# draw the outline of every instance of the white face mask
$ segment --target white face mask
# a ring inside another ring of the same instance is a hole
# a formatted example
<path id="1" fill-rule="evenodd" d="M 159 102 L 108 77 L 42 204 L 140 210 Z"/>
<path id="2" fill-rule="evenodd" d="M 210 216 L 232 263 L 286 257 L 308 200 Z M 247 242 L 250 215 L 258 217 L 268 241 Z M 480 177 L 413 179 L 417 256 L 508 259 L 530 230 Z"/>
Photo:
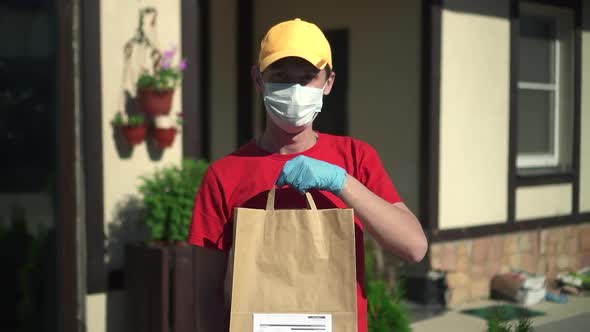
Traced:
<path id="1" fill-rule="evenodd" d="M 299 84 L 291 84 L 269 83 L 264 83 L 264 102 L 266 110 L 275 124 L 288 133 L 297 133 L 310 126 L 317 115 L 321 110 L 323 103 L 323 92 L 327 84 L 327 80 L 323 88 L 316 88 L 303 86 Z"/>

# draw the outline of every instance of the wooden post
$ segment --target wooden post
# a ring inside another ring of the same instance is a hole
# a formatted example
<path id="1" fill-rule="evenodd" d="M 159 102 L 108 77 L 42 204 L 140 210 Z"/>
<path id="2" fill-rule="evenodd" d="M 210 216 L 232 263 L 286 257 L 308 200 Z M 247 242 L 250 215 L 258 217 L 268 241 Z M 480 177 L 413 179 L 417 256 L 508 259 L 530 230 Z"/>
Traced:
<path id="1" fill-rule="evenodd" d="M 127 331 L 158 332 L 169 332 L 170 322 L 169 318 L 170 308 L 170 301 L 169 297 L 170 287 L 169 249 L 167 247 L 134 245 L 126 247 L 126 270 L 127 300 Z"/>
<path id="2" fill-rule="evenodd" d="M 184 245 L 171 248 L 171 252 L 173 257 L 173 263 L 172 272 L 173 286 L 171 291 L 172 295 L 173 328 L 173 332 L 196 332 L 195 302 L 194 267 L 193 250 L 192 246 Z"/>

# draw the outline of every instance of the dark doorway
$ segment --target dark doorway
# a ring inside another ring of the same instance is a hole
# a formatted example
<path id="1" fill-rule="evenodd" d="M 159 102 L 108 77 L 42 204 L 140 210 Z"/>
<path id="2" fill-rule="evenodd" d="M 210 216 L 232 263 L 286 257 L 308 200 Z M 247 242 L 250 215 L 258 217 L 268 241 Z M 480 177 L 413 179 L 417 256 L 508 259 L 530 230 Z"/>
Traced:
<path id="1" fill-rule="evenodd" d="M 336 29 L 334 30 L 326 30 L 324 33 L 331 45 L 334 70 L 336 74 L 336 78 L 334 86 L 330 94 L 324 98 L 322 110 L 314 122 L 314 128 L 321 132 L 339 135 L 348 135 L 348 109 L 349 65 L 349 33 L 347 29 Z"/>

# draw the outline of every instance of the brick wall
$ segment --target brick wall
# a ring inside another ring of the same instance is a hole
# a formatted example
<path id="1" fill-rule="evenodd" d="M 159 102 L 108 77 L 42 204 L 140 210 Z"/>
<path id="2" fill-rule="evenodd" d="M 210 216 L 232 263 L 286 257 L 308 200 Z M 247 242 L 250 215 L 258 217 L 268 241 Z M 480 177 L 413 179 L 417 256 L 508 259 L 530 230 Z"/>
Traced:
<path id="1" fill-rule="evenodd" d="M 495 274 L 509 271 L 514 268 L 544 274 L 550 279 L 554 279 L 558 273 L 576 270 L 581 267 L 590 265 L 590 224 L 575 225 L 486 237 L 433 244 L 430 247 L 430 259 L 431 269 L 446 272 L 448 289 L 447 296 L 447 305 L 453 307 L 470 300 L 482 299 L 489 297 L 490 289 L 490 281 Z"/>

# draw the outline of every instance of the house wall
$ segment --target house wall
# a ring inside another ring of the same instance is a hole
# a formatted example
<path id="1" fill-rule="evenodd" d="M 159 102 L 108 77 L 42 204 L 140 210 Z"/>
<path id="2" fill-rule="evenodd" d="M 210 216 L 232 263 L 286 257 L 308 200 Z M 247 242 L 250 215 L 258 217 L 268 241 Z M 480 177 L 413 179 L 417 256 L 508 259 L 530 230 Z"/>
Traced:
<path id="1" fill-rule="evenodd" d="M 132 1 L 103 0 L 100 4 L 101 48 L 102 112 L 102 124 L 104 203 L 105 230 L 108 250 L 105 258 L 109 270 L 123 267 L 123 242 L 144 237 L 145 233 L 138 233 L 131 223 L 135 220 L 139 198 L 137 188 L 140 183 L 140 176 L 150 174 L 158 167 L 182 161 L 182 138 L 178 134 L 172 147 L 164 150 L 161 155 L 144 142 L 129 151 L 123 148 L 118 148 L 114 138 L 116 133 L 110 123 L 113 117 L 120 108 L 124 87 L 133 90 L 134 78 L 127 82 L 122 82 L 124 58 L 123 51 L 125 43 L 134 36 L 138 22 L 140 9 L 149 6 L 154 6 L 158 10 L 157 31 L 157 38 L 160 48 L 166 49 L 173 44 L 177 45 L 181 52 L 181 22 L 180 1 L 156 0 L 138 2 Z M 123 331 L 125 327 L 122 316 L 124 292 L 111 292 L 87 296 L 88 331 L 93 332 L 107 331 L 111 332 Z M 171 115 L 182 111 L 181 92 L 178 88 L 175 93 Z M 139 68 L 132 67 L 135 72 Z"/>
<path id="2" fill-rule="evenodd" d="M 440 105 L 439 228 L 444 229 L 501 222 L 507 220 L 509 113 L 509 103 L 510 23 L 507 17 L 509 1 L 481 2 L 482 10 L 492 10 L 506 15 L 502 16 L 478 14 L 477 4 L 459 0 L 444 1 L 442 13 Z"/>
<path id="3" fill-rule="evenodd" d="M 543 274 L 550 279 L 554 279 L 558 273 L 567 272 L 590 265 L 590 224 L 584 224 L 559 227 L 507 234 L 433 244 L 430 248 L 430 261 L 432 269 L 446 272 L 447 291 L 446 304 L 451 307 L 455 307 L 471 300 L 488 299 L 490 292 L 490 284 L 492 277 L 498 273 L 502 273 L 517 269 Z"/>
<path id="4" fill-rule="evenodd" d="M 509 1 L 472 3 L 464 0 L 445 1 L 442 13 L 441 52 L 440 159 L 439 229 L 447 229 L 503 222 L 507 219 L 509 118 L 510 86 L 510 22 L 508 17 Z M 516 189 L 516 219 L 520 220 L 568 214 L 572 212 L 572 185 L 539 186 Z M 582 132 L 580 208 L 582 212 L 590 210 L 590 128 L 590 115 L 589 88 L 584 83 L 590 73 L 587 66 L 582 66 Z M 583 32 L 583 63 L 590 63 L 589 38 L 588 32 Z M 546 204 L 539 204 L 540 200 L 546 201 Z"/>
<path id="5" fill-rule="evenodd" d="M 450 0 L 445 2 L 442 17 L 440 180 L 440 228 L 445 229 L 506 221 L 509 106 L 509 49 L 510 37 L 507 1 L 493 1 L 471 2 L 467 0 Z M 431 269 L 446 272 L 447 304 L 452 307 L 472 300 L 488 298 L 490 281 L 495 274 L 517 269 L 543 274 L 553 280 L 558 273 L 566 272 L 590 265 L 590 220 L 582 220 L 579 224 L 444 242 L 431 244 L 429 258 Z M 573 184 L 554 184 L 516 188 L 516 221 L 572 214 Z M 590 212 L 590 89 L 590 31 L 582 31 L 582 98 L 581 177 L 580 204 L 581 212 Z M 590 8 L 585 1 L 584 18 L 586 29 L 590 26 Z"/>
<path id="6" fill-rule="evenodd" d="M 97 331 L 120 332 L 127 331 L 126 326 L 126 322 L 125 291 L 113 291 L 105 294 L 95 294 L 87 296 L 86 303 L 87 308 L 86 319 L 88 331 Z"/>
<path id="7" fill-rule="evenodd" d="M 105 294 L 96 294 L 87 296 L 86 301 L 87 310 L 86 315 L 87 319 L 86 323 L 88 327 L 89 331 L 107 331 L 106 326 L 107 319 L 106 318 L 106 298 Z M 122 330 L 122 328 L 118 330 Z"/>
<path id="8" fill-rule="evenodd" d="M 572 213 L 572 193 L 573 189 L 571 184 L 562 184 L 558 185 L 538 186 L 532 187 L 522 187 L 517 189 L 516 194 L 516 221 L 553 216 L 567 215 Z"/>
<path id="9" fill-rule="evenodd" d="M 590 3 L 587 1 L 582 1 L 584 13 L 583 17 L 585 30 L 582 33 L 582 69 L 581 78 L 582 82 L 581 91 L 581 112 L 581 148 L 580 155 L 581 159 L 580 176 L 580 191 L 579 204 L 581 212 L 590 212 Z"/>

